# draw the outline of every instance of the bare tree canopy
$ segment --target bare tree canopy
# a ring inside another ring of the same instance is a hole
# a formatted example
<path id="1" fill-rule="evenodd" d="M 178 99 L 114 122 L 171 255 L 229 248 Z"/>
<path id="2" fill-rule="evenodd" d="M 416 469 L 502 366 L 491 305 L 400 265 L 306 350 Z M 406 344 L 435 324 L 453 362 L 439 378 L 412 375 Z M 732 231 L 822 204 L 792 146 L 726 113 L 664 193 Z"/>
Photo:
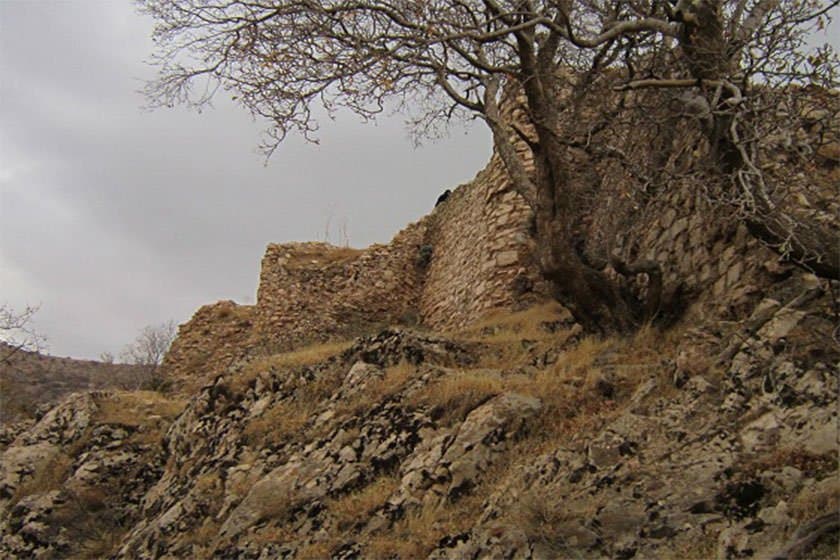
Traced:
<path id="1" fill-rule="evenodd" d="M 223 90 L 270 124 L 263 146 L 269 156 L 290 131 L 315 140 L 318 126 L 314 110 L 317 105 L 329 111 L 346 108 L 368 119 L 390 107 L 410 115 L 410 125 L 418 136 L 432 136 L 453 119 L 477 117 L 486 122 L 515 189 L 534 209 L 541 270 L 583 324 L 596 330 L 629 330 L 657 305 L 628 303 L 598 265 L 580 253 L 574 225 L 580 218 L 575 200 L 581 196 L 569 182 L 569 148 L 586 150 L 593 156 L 623 158 L 629 169 L 643 167 L 628 153 L 596 139 L 617 134 L 616 117 L 645 97 L 633 94 L 665 92 L 682 103 L 678 111 L 708 139 L 708 163 L 730 187 L 727 202 L 739 208 L 753 233 L 785 257 L 825 277 L 840 279 L 835 233 L 819 223 L 791 216 L 780 206 L 771 177 L 763 172 L 761 139 L 769 132 L 767 116 L 779 107 L 767 92 L 790 93 L 808 87 L 836 88 L 839 58 L 828 46 L 808 52 L 805 40 L 814 29 L 824 26 L 839 0 L 679 0 L 675 3 L 650 0 L 557 0 L 279 0 L 265 1 L 140 0 L 141 9 L 157 19 L 155 60 L 162 74 L 146 91 L 154 105 L 186 104 L 201 107 Z M 612 95 L 598 121 L 582 132 L 577 125 L 582 100 Z M 623 274 L 658 277 L 657 262 L 622 263 L 613 258 L 613 268 Z M 798 123 L 780 123 L 790 133 Z M 657 173 L 648 164 L 643 176 Z M 512 109 L 518 102 L 525 116 Z"/>
<path id="2" fill-rule="evenodd" d="M 161 364 L 165 355 L 177 335 L 177 325 L 171 320 L 159 325 L 153 326 L 146 326 L 132 343 L 126 346 L 120 354 L 121 361 L 128 364 L 146 366 L 152 371 L 156 370 Z"/>
<path id="3" fill-rule="evenodd" d="M 32 318 L 40 307 L 29 306 L 19 311 L 4 303 L 0 308 L 0 345 L 0 363 L 9 363 L 18 352 L 23 351 L 35 352 L 42 349 L 45 341 L 44 337 L 32 328 L 31 323 Z"/>

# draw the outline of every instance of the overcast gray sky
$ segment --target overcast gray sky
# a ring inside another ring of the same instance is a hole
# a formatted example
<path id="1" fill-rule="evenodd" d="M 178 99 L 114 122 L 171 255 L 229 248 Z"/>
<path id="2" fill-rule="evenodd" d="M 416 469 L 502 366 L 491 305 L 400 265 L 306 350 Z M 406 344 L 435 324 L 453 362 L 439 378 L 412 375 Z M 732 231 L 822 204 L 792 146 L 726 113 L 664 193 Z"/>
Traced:
<path id="1" fill-rule="evenodd" d="M 489 158 L 489 137 L 482 126 L 453 133 L 450 139 L 415 150 L 398 115 L 371 127 L 351 117 L 323 123 L 320 147 L 293 138 L 281 147 L 266 167 L 256 148 L 262 127 L 243 110 L 220 99 L 215 109 L 199 114 L 181 109 L 150 112 L 140 110 L 145 100 L 137 91 L 155 71 L 144 64 L 152 50 L 151 21 L 137 14 L 128 0 L 56 2 L 0 0 L 0 301 L 21 308 L 27 304 L 42 304 L 35 325 L 48 339 L 48 351 L 53 354 L 95 358 L 103 351 L 117 352 L 147 324 L 187 320 L 200 305 L 221 299 L 254 302 L 262 253 L 267 242 L 322 240 L 329 219 L 331 242 L 342 243 L 340 228 L 345 223 L 351 245 L 359 247 L 388 240 L 401 228 L 430 211 L 440 191 L 471 179 Z"/>
<path id="2" fill-rule="evenodd" d="M 329 241 L 342 243 L 340 228 L 344 223 L 353 247 L 388 241 L 399 229 L 430 211 L 439 192 L 471 179 L 489 158 L 490 140 L 483 126 L 453 133 L 451 139 L 414 150 L 398 115 L 371 127 L 351 117 L 323 123 L 320 147 L 291 137 L 266 166 L 256 150 L 262 125 L 221 97 L 216 108 L 199 115 L 182 109 L 148 112 L 141 110 L 144 100 L 137 91 L 155 72 L 143 62 L 151 55 L 151 21 L 135 13 L 130 0 L 24 1 L 0 0 L 0 303 L 22 308 L 28 304 L 41 304 L 35 326 L 46 336 L 52 354 L 94 358 L 104 351 L 117 352 L 147 324 L 187 320 L 198 306 L 224 298 L 253 303 L 263 249 L 268 242 L 323 240 L 327 223 L 331 224 Z M 825 38 L 839 35 L 837 22 Z"/>

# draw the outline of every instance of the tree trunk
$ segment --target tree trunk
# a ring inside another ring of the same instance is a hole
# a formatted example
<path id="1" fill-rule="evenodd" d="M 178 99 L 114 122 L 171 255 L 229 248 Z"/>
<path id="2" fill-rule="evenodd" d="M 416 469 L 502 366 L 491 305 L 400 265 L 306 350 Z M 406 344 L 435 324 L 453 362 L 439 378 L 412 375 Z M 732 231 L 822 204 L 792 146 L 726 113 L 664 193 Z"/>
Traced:
<path id="1" fill-rule="evenodd" d="M 604 334 L 631 332 L 637 325 L 631 308 L 621 295 L 615 282 L 605 273 L 589 265 L 577 251 L 574 235 L 574 224 L 580 221 L 580 211 L 571 204 L 574 186 L 570 182 L 565 168 L 566 154 L 554 137 L 552 131 L 542 130 L 538 125 L 537 130 L 541 140 L 535 155 L 535 183 L 537 190 L 536 228 L 539 262 L 541 273 L 552 285 L 555 298 L 568 307 L 577 321 L 588 331 Z"/>

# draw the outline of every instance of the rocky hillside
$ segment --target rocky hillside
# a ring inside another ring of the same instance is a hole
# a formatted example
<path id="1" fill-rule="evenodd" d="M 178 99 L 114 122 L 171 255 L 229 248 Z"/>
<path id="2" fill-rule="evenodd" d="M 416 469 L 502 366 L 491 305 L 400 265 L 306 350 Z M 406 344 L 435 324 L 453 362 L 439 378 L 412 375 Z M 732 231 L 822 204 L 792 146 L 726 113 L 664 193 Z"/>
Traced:
<path id="1" fill-rule="evenodd" d="M 837 424 L 838 352 L 830 337 L 837 324 L 825 286 L 812 277 L 795 273 L 769 293 L 744 321 L 645 329 L 629 340 L 586 338 L 565 309 L 548 303 L 517 313 L 498 314 L 473 327 L 446 334 L 394 328 L 344 343 L 322 344 L 240 362 L 187 398 L 132 392 L 79 393 L 69 397 L 6 447 L 0 466 L 2 556 L 22 558 L 635 558 L 835 558 L 838 532 Z"/>

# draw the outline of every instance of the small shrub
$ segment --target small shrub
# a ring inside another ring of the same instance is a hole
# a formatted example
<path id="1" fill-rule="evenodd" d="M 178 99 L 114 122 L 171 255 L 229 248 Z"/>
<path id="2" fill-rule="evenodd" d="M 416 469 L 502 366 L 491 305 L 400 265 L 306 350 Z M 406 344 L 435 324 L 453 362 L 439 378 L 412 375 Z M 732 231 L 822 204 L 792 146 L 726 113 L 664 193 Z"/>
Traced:
<path id="1" fill-rule="evenodd" d="M 568 557 L 572 551 L 568 548 L 566 540 L 574 530 L 577 520 L 591 518 L 594 513 L 594 508 L 572 507 L 560 500 L 547 499 L 545 493 L 533 491 L 523 494 L 515 507 L 513 517 L 531 541 L 540 542 L 559 557 Z"/>
<path id="2" fill-rule="evenodd" d="M 431 262 L 433 256 L 434 250 L 433 246 L 426 244 L 421 246 L 419 250 L 418 255 L 416 262 L 417 267 L 423 270 L 427 268 Z"/>

